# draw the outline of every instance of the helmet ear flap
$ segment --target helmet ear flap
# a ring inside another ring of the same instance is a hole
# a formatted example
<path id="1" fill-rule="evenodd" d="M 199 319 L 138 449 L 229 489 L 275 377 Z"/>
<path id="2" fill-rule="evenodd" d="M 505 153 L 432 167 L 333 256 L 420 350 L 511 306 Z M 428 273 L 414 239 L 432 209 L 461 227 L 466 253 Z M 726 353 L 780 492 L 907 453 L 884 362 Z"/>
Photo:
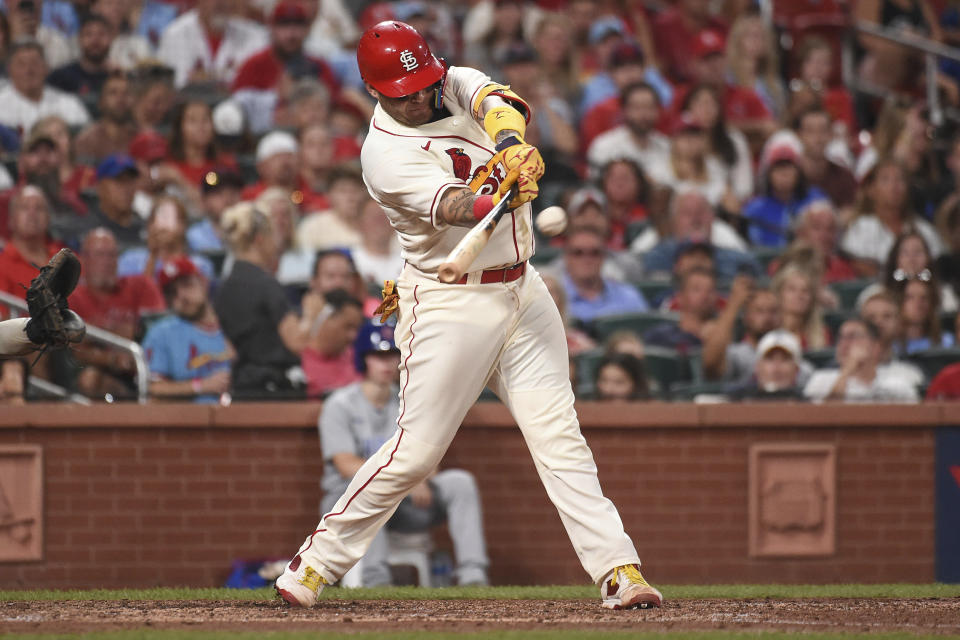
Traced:
<path id="1" fill-rule="evenodd" d="M 437 89 L 435 95 L 434 107 L 439 110 L 443 108 L 444 95 L 447 76 L 447 72 L 448 66 L 444 59 L 438 59 L 443 66 L 444 70 Z"/>

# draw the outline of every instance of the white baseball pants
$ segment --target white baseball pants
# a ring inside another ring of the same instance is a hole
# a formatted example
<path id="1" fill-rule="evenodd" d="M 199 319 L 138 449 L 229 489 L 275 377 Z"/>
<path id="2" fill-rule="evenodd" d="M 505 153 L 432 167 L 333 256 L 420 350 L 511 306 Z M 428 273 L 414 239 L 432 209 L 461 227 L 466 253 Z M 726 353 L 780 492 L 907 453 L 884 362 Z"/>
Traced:
<path id="1" fill-rule="evenodd" d="M 550 499 L 554 503 L 583 567 L 597 585 L 616 566 L 639 563 L 638 555 L 613 504 L 602 493 L 593 456 L 579 429 L 570 382 L 565 334 L 560 315 L 539 274 L 528 265 L 526 275 L 511 283 L 446 285 L 408 265 L 399 279 L 400 317 L 395 337 L 401 351 L 400 410 L 397 433 L 361 467 L 342 496 L 300 548 L 299 556 L 331 583 L 338 581 L 363 555 L 376 534 L 394 512 L 400 500 L 440 462 L 468 410 L 488 383 L 510 410 L 520 428 Z"/>

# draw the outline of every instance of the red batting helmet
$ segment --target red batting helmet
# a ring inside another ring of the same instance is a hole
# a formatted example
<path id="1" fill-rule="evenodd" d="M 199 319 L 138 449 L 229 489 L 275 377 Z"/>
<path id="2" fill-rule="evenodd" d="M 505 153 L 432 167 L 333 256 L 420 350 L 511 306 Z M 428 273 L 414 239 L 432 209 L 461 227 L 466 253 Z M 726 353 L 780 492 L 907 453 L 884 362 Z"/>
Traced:
<path id="1" fill-rule="evenodd" d="M 403 97 L 427 88 L 443 79 L 445 68 L 442 62 L 433 55 L 426 41 L 413 27 L 399 21 L 384 21 L 370 28 L 361 36 L 357 50 L 357 59 L 362 78 L 381 94 L 393 98 Z"/>

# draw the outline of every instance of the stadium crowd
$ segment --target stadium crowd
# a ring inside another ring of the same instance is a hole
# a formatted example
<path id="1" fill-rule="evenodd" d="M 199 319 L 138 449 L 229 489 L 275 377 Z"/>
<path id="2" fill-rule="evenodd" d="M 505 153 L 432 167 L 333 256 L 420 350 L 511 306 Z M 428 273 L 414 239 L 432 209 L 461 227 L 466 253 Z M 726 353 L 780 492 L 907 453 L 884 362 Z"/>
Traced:
<path id="1" fill-rule="evenodd" d="M 511 0 L 359 2 L 340 0 L 5 0 L 0 5 L 0 153 L 0 290 L 21 297 L 35 270 L 63 245 L 78 251 L 85 270 L 70 305 L 90 324 L 142 344 L 150 366 L 150 396 L 211 402 L 246 399 L 321 397 L 362 378 L 354 365 L 354 341 L 379 301 L 379 290 L 404 264 L 392 229 L 364 187 L 358 156 L 373 106 L 357 70 L 354 45 L 364 29 L 385 19 L 403 20 L 418 29 L 447 64 L 475 66 L 509 85 L 534 108 L 526 140 L 539 148 L 548 166 L 534 210 L 561 204 L 570 218 L 564 235 L 538 238 L 534 263 L 545 276 L 567 325 L 572 375 L 579 397 L 603 400 L 824 400 L 898 402 L 960 397 L 960 131 L 950 116 L 960 108 L 960 65 L 947 59 L 931 70 L 914 50 L 851 30 L 858 20 L 960 46 L 960 8 L 942 0 L 774 0 L 758 4 L 750 0 Z M 126 352 L 87 340 L 72 354 L 46 353 L 29 372 L 94 399 L 135 397 L 134 359 Z M 23 403 L 30 360 L 1 363 L 0 403 Z M 855 75 L 871 92 L 843 84 L 840 49 L 847 41 Z M 933 72 L 945 122 L 926 104 L 927 74 Z"/>

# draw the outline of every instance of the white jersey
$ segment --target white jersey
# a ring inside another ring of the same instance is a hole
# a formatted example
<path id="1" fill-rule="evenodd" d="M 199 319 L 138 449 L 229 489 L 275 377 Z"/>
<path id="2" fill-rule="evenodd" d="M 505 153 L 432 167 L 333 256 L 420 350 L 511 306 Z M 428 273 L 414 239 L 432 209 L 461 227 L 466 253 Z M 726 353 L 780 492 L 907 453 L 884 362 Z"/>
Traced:
<path id="1" fill-rule="evenodd" d="M 471 104 L 481 88 L 493 82 L 480 71 L 464 67 L 451 67 L 447 71 L 444 104 L 451 116 L 417 127 L 408 127 L 397 122 L 377 104 L 362 150 L 361 158 L 364 180 L 371 195 L 384 209 L 399 239 L 404 260 L 421 271 L 434 274 L 469 228 L 449 226 L 437 218 L 437 209 L 444 193 L 449 189 L 466 187 L 477 170 L 485 165 L 495 152 L 494 144 L 481 124 L 472 116 Z M 502 218 L 487 244 L 470 267 L 470 271 L 506 267 L 529 259 L 534 251 L 530 204 L 525 204 Z M 505 174 L 504 166 L 498 165 L 478 193 L 493 194 Z"/>

